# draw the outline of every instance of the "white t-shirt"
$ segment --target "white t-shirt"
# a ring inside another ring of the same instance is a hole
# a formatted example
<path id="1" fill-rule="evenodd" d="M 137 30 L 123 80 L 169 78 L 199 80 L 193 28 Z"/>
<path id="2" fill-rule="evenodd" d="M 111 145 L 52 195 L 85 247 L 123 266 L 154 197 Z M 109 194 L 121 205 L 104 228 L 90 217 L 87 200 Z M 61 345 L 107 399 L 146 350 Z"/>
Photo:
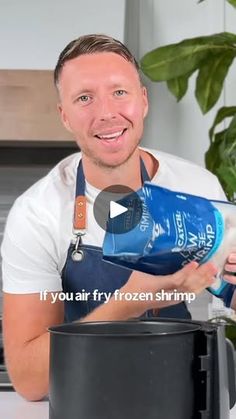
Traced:
<path id="1" fill-rule="evenodd" d="M 78 164 L 82 154 L 78 152 L 66 158 L 56 165 L 47 175 L 32 186 L 17 199 L 10 211 L 7 221 L 1 250 L 2 256 L 3 291 L 18 294 L 37 293 L 44 290 L 53 291 L 62 291 L 61 273 L 66 260 L 67 252 L 73 235 L 72 230 L 75 190 L 76 176 Z M 159 160 L 159 169 L 151 182 L 170 189 L 197 195 L 212 199 L 225 200 L 225 195 L 216 177 L 205 169 L 185 160 L 163 152 L 143 148 Z M 93 213 L 93 202 L 100 191 L 86 182 L 86 195 L 88 203 L 87 210 L 87 233 L 83 239 L 84 243 L 102 247 L 104 232 L 96 222 Z"/>

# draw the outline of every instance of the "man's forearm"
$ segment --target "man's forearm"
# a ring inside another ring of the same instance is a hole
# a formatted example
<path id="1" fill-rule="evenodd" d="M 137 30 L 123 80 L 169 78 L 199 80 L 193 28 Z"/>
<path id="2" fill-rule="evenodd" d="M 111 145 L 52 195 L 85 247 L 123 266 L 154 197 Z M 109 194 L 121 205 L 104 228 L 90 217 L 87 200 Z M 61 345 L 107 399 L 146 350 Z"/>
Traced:
<path id="1" fill-rule="evenodd" d="M 131 308 L 132 302 L 121 301 L 113 299 L 112 297 L 108 303 L 104 303 L 83 318 L 78 321 L 80 322 L 103 321 L 112 321 L 127 320 L 132 317 L 135 317 L 135 313 L 133 313 Z"/>
<path id="2" fill-rule="evenodd" d="M 25 343 L 23 347 L 19 351 L 18 356 L 15 357 L 14 361 L 10 359 L 9 366 L 10 364 L 9 373 L 16 391 L 28 400 L 33 401 L 40 400 L 48 394 L 49 374 L 49 332 L 45 332 L 44 334 L 30 341 Z M 14 374 L 10 373 L 14 370 Z"/>
<path id="3" fill-rule="evenodd" d="M 29 401 L 33 401 L 40 400 L 48 394 L 49 386 L 49 363 L 50 341 L 50 336 L 49 332 L 45 332 L 44 334 L 25 343 L 16 356 L 8 362 L 7 359 L 7 367 L 9 363 L 9 373 L 16 391 Z M 129 311 L 125 302 L 115 301 L 111 299 L 107 304 L 103 304 L 80 321 L 98 321 L 121 320 L 125 320 L 129 318 Z"/>

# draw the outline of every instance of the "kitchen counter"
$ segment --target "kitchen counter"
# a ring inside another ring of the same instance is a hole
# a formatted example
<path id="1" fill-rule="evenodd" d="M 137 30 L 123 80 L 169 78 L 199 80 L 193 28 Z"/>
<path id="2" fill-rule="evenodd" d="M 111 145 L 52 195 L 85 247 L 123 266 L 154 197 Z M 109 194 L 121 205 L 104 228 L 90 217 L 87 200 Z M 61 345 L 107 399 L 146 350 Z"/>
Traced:
<path id="1" fill-rule="evenodd" d="M 48 419 L 49 415 L 48 408 L 48 401 L 32 402 L 27 402 L 14 391 L 7 392 L 3 391 L 0 394 L 0 410 L 2 418 L 11 419 Z"/>
<path id="2" fill-rule="evenodd" d="M 0 392 L 0 410 L 2 418 L 13 419 L 49 419 L 48 406 L 48 400 L 37 402 L 28 402 L 26 401 L 16 393 L 12 391 L 13 392 Z M 231 410 L 230 419 L 236 419 L 236 404 L 235 407 Z"/>

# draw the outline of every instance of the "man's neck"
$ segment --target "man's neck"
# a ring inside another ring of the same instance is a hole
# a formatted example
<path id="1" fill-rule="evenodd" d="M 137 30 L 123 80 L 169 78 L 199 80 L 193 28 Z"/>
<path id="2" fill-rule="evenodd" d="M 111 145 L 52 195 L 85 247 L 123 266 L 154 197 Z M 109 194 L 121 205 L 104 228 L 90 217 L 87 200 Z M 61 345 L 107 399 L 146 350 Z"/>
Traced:
<path id="1" fill-rule="evenodd" d="M 141 179 L 140 160 L 140 156 L 143 160 L 146 168 L 149 173 L 149 176 L 152 177 L 153 168 L 150 155 L 143 150 L 137 148 L 131 157 L 123 164 L 117 167 L 112 168 L 108 168 L 97 165 L 95 162 L 91 161 L 88 157 L 84 155 L 82 156 L 83 162 L 83 167 L 86 180 L 93 186 L 101 190 L 108 187 L 112 185 L 118 184 L 125 185 L 129 187 L 134 190 L 136 190 L 140 188 L 142 184 Z"/>
<path id="2" fill-rule="evenodd" d="M 83 155 L 83 164 L 84 174 L 87 181 L 93 186 L 98 189 L 104 189 L 112 185 L 125 185 L 134 190 L 136 190 L 140 188 L 142 184 L 141 178 L 140 157 L 141 157 L 145 165 L 147 171 L 151 180 L 158 170 L 159 162 L 149 153 L 141 149 L 137 148 L 134 153 L 127 162 L 118 167 L 110 168 L 102 167 L 98 165 L 94 162 L 90 160 L 87 156 Z"/>

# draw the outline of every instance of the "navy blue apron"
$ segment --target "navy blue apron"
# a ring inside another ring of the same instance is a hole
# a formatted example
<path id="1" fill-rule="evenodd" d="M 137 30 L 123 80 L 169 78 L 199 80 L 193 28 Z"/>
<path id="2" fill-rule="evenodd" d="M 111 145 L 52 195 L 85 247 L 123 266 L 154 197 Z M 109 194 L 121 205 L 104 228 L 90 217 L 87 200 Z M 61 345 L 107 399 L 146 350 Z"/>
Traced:
<path id="1" fill-rule="evenodd" d="M 72 256 L 75 249 L 75 243 L 72 241 L 69 247 L 65 264 L 62 271 L 62 282 L 63 292 L 68 293 L 68 296 L 73 296 L 72 301 L 65 301 L 65 321 L 70 322 L 81 318 L 87 315 L 105 301 L 103 299 L 93 298 L 93 293 L 95 289 L 99 292 L 112 293 L 117 289 L 120 289 L 128 280 L 132 272 L 132 270 L 112 264 L 102 260 L 102 248 L 91 245 L 83 244 L 81 239 L 78 250 L 82 251 L 83 257 L 80 261 L 76 260 Z M 184 302 L 165 308 L 159 310 L 158 317 L 177 318 L 187 319 L 191 318 L 190 314 Z M 85 195 L 85 179 L 83 171 L 82 161 L 81 159 L 77 169 L 76 188 L 76 197 L 80 195 Z M 142 160 L 140 159 L 142 184 L 145 181 L 151 181 Z M 153 317 L 153 311 L 149 310 L 145 315 L 149 317 Z M 82 296 L 82 300 L 76 300 L 76 294 Z M 86 298 L 85 292 L 87 292 L 88 298 Z"/>

